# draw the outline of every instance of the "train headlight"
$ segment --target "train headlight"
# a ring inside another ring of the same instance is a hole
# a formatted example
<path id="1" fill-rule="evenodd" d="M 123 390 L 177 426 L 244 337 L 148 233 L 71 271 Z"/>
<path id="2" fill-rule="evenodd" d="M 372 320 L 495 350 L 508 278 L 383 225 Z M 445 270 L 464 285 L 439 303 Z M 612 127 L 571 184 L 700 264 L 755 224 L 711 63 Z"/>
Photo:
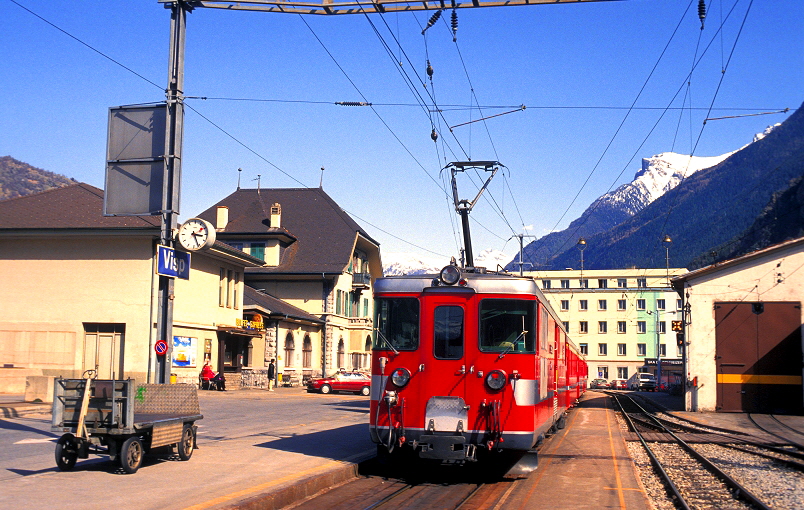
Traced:
<path id="1" fill-rule="evenodd" d="M 396 368 L 391 375 L 391 380 L 394 385 L 400 388 L 404 387 L 409 381 L 411 377 L 411 373 L 407 369 L 403 368 Z"/>
<path id="2" fill-rule="evenodd" d="M 452 265 L 448 265 L 443 268 L 440 273 L 440 280 L 446 285 L 454 285 L 459 281 L 460 277 L 460 270 L 456 266 Z"/>
<path id="3" fill-rule="evenodd" d="M 507 381 L 507 376 L 503 371 L 499 370 L 491 370 L 487 375 L 485 380 L 486 384 L 491 390 L 496 391 L 502 389 L 505 385 Z"/>

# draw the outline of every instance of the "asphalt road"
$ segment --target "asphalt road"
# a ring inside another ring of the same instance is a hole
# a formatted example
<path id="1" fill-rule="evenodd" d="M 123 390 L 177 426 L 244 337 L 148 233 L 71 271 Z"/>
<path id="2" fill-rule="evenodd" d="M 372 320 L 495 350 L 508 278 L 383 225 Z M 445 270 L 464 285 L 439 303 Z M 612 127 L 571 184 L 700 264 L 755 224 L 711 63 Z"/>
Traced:
<path id="1" fill-rule="evenodd" d="M 298 479 L 350 461 L 357 461 L 371 456 L 375 449 L 368 436 L 369 399 L 363 396 L 309 394 L 298 388 L 279 388 L 274 392 L 251 390 L 220 392 L 198 392 L 204 419 L 198 422 L 198 448 L 189 461 L 183 462 L 170 453 L 148 456 L 137 474 L 127 475 L 106 457 L 91 455 L 89 459 L 80 459 L 72 472 L 61 472 L 55 467 L 54 450 L 58 435 L 50 432 L 50 415 L 36 415 L 0 419 L 0 508 L 188 508 L 211 508 L 293 482 Z"/>

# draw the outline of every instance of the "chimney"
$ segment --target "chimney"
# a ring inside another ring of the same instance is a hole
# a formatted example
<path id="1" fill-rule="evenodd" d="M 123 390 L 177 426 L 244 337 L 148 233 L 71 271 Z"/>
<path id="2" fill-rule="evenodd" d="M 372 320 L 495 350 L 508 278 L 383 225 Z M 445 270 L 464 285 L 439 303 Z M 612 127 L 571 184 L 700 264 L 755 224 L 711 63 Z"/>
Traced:
<path id="1" fill-rule="evenodd" d="M 281 207 L 279 203 L 274 203 L 270 209 L 270 228 L 281 228 Z"/>
<path id="2" fill-rule="evenodd" d="M 228 207 L 224 206 L 218 206 L 217 208 L 216 227 L 215 227 L 217 231 L 224 231 L 228 223 Z"/>

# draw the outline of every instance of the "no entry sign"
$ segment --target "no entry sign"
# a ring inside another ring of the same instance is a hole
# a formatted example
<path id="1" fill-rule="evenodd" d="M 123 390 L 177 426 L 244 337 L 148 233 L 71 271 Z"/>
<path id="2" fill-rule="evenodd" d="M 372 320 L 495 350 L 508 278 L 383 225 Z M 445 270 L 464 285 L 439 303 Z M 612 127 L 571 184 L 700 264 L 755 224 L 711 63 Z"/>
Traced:
<path id="1" fill-rule="evenodd" d="M 164 356 L 167 353 L 168 347 L 167 341 L 159 339 L 155 344 L 154 347 L 156 354 L 160 356 Z"/>

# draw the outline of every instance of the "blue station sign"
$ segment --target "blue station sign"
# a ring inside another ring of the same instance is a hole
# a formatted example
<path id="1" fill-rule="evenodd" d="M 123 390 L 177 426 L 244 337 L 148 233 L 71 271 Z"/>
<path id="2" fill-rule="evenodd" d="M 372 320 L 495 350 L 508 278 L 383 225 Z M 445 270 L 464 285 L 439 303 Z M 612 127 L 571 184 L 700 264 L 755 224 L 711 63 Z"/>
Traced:
<path id="1" fill-rule="evenodd" d="M 188 280 L 189 278 L 191 253 L 177 251 L 167 246 L 157 245 L 158 255 L 158 259 L 157 274 L 165 276 L 178 278 Z"/>

